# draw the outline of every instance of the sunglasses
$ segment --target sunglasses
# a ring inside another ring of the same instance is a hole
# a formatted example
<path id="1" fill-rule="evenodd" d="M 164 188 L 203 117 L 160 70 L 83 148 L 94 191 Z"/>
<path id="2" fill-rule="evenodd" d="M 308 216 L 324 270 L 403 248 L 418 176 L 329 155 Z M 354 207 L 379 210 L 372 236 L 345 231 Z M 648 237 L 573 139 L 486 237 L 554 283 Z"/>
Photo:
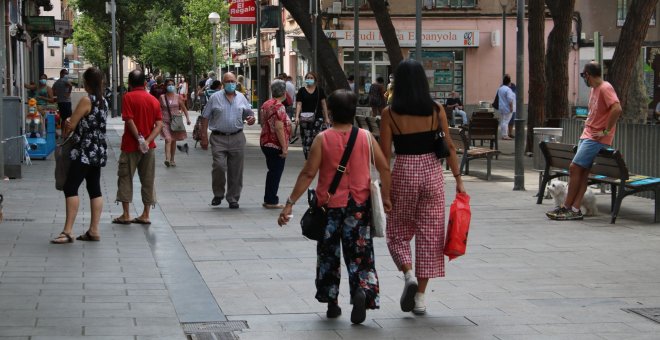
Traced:
<path id="1" fill-rule="evenodd" d="M 585 77 L 589 75 L 588 74 L 584 72 L 582 72 L 581 74 L 580 72 L 580 77 L 584 79 L 585 78 L 587 78 Z"/>

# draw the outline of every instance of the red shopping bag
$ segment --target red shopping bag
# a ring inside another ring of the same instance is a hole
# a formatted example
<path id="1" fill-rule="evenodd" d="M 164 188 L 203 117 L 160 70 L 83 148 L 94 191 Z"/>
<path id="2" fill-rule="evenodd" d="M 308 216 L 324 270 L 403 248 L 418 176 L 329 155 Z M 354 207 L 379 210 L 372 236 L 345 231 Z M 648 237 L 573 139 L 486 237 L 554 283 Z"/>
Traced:
<path id="1" fill-rule="evenodd" d="M 465 254 L 471 216 L 471 212 L 469 202 L 470 198 L 467 193 L 457 193 L 456 197 L 450 208 L 450 214 L 447 229 L 447 234 L 445 240 L 444 254 L 449 257 L 450 261 L 457 257 Z"/>

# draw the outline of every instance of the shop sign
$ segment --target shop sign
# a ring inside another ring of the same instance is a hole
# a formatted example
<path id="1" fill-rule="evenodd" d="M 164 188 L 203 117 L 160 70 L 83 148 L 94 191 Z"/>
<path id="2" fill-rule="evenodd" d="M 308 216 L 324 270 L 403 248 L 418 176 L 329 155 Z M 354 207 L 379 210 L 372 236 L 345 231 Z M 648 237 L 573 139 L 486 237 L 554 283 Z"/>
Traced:
<path id="1" fill-rule="evenodd" d="M 422 34 L 422 47 L 479 47 L 479 30 L 425 30 Z M 385 47 L 379 30 L 360 30 L 359 35 L 360 47 Z M 325 34 L 329 38 L 337 39 L 340 47 L 354 47 L 353 30 L 324 30 Z M 416 30 L 397 30 L 396 33 L 401 47 L 415 47 L 416 43 Z"/>
<path id="2" fill-rule="evenodd" d="M 54 31 L 47 33 L 44 34 L 49 37 L 53 37 L 70 38 L 72 35 L 72 30 L 70 24 L 70 22 L 66 20 L 55 20 L 55 26 Z"/>
<path id="3" fill-rule="evenodd" d="M 26 19 L 26 29 L 31 33 L 39 34 L 42 33 L 47 33 L 52 32 L 55 28 L 55 21 L 53 16 L 27 16 Z"/>
<path id="4" fill-rule="evenodd" d="M 256 24 L 256 0 L 230 0 L 229 13 L 229 24 Z"/>

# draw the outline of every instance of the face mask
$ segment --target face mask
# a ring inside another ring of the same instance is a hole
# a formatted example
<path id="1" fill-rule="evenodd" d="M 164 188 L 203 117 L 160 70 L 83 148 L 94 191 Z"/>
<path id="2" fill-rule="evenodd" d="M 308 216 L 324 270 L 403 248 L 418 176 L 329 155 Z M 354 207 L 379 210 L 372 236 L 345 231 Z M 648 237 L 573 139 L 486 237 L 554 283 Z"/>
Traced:
<path id="1" fill-rule="evenodd" d="M 47 82 L 47 80 L 45 79 L 41 79 L 39 80 L 40 84 L 45 85 Z"/>
<path id="2" fill-rule="evenodd" d="M 226 92 L 231 93 L 235 92 L 236 88 L 236 83 L 227 83 L 224 85 L 225 91 Z"/>
<path id="3" fill-rule="evenodd" d="M 590 85 L 587 78 L 585 77 L 584 76 L 583 80 L 586 86 L 589 87 L 590 87 Z"/>
<path id="4" fill-rule="evenodd" d="M 315 80 L 313 79 L 305 79 L 305 82 L 307 86 L 311 86 L 315 84 Z"/>
<path id="5" fill-rule="evenodd" d="M 170 93 L 174 93 L 176 89 L 174 85 L 168 85 L 167 87 L 167 91 Z"/>

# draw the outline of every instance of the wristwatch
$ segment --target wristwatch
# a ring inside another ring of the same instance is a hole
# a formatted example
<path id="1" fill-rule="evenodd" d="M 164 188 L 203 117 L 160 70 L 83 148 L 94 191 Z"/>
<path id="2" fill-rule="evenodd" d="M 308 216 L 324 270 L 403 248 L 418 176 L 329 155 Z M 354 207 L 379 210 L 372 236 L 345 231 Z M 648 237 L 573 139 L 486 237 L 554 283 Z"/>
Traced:
<path id="1" fill-rule="evenodd" d="M 603 131 L 603 135 L 606 136 L 609 134 L 610 130 L 608 129 L 604 129 Z"/>
<path id="2" fill-rule="evenodd" d="M 291 206 L 295 205 L 295 202 L 290 199 L 292 198 L 288 197 L 286 201 L 287 206 L 288 205 L 293 205 Z"/>

